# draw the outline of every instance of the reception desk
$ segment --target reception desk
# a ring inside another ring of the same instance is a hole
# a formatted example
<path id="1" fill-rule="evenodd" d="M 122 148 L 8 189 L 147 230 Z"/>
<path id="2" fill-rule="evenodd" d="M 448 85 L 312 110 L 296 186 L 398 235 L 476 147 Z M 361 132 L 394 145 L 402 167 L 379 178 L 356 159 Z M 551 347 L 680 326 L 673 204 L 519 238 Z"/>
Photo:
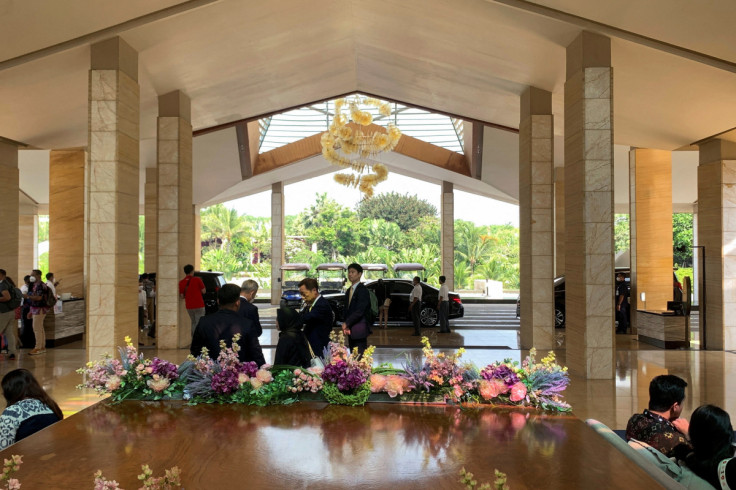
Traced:
<path id="1" fill-rule="evenodd" d="M 53 309 L 49 311 L 45 319 L 44 325 L 47 347 L 52 347 L 67 342 L 81 339 L 85 329 L 85 303 L 84 298 L 75 298 L 64 301 L 58 300 L 61 304 L 61 313 L 54 313 Z"/>
<path id="2" fill-rule="evenodd" d="M 689 348 L 689 339 L 688 316 L 675 315 L 674 312 L 665 310 L 637 310 L 637 328 L 639 341 L 643 342 L 667 349 L 684 348 Z"/>

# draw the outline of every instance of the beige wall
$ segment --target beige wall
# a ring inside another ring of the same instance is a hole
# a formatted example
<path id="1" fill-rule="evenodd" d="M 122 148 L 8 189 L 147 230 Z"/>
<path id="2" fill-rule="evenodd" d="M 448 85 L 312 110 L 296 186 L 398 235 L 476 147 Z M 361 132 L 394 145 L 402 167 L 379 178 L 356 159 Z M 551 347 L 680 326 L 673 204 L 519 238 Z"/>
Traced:
<path id="1" fill-rule="evenodd" d="M 446 277 L 446 283 L 450 291 L 455 290 L 454 279 L 454 254 L 455 250 L 454 243 L 454 191 L 453 184 L 449 182 L 442 182 L 441 210 L 441 253 L 442 257 L 441 274 Z"/>
<path id="2" fill-rule="evenodd" d="M 4 269 L 17 283 L 19 274 L 19 200 L 20 196 L 19 185 L 18 150 L 16 146 L 0 142 L 0 196 L 6 196 L 0 209 L 0 221 L 3 225 L 0 235 L 0 268 Z"/>
<path id="3" fill-rule="evenodd" d="M 632 287 L 630 300 L 631 308 L 632 328 L 636 328 L 637 321 L 636 309 L 656 310 L 666 310 L 667 301 L 673 301 L 673 246 L 672 223 L 672 173 L 671 152 L 662 150 L 646 149 L 635 149 L 630 151 L 630 194 L 631 280 Z M 640 301 L 641 292 L 645 292 L 645 302 Z"/>
<path id="4" fill-rule="evenodd" d="M 84 297 L 85 289 L 84 275 L 85 195 L 85 181 L 86 151 L 79 149 L 75 150 L 54 150 L 50 151 L 49 186 L 49 268 L 54 274 L 55 280 L 61 280 L 56 294 L 69 293 L 76 297 Z"/>

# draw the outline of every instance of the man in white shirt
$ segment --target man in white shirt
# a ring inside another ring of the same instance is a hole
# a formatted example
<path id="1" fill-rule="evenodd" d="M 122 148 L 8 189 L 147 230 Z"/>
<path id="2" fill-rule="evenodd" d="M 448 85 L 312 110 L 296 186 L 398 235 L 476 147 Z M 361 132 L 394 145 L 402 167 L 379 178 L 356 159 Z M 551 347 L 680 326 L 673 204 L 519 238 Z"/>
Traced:
<path id="1" fill-rule="evenodd" d="M 57 298 L 56 287 L 59 283 L 61 281 L 55 281 L 54 279 L 54 275 L 51 271 L 46 274 L 46 284 L 49 288 L 54 297 Z"/>
<path id="2" fill-rule="evenodd" d="M 438 297 L 438 307 L 440 327 L 439 333 L 450 333 L 448 317 L 449 317 L 449 289 L 446 284 L 446 276 L 439 276 L 440 287 Z"/>
<path id="3" fill-rule="evenodd" d="M 410 303 L 409 307 L 414 327 L 414 332 L 412 336 L 421 336 L 420 325 L 420 316 L 422 296 L 422 288 L 420 284 L 420 277 L 416 276 L 413 279 L 414 286 L 409 298 Z"/>

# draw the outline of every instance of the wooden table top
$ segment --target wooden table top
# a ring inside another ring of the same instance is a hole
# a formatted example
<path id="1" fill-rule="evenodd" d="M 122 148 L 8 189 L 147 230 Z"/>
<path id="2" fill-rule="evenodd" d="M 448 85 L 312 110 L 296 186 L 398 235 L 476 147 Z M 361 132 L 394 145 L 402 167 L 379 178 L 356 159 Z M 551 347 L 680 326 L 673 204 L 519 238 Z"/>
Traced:
<path id="1" fill-rule="evenodd" d="M 324 403 L 306 402 L 289 406 L 253 407 L 234 405 L 208 405 L 188 406 L 182 403 L 126 402 L 114 406 L 104 400 L 4 450 L 0 457 L 8 458 L 11 454 L 23 454 L 23 465 L 17 475 L 24 489 L 47 488 L 72 489 L 93 488 L 93 475 L 99 468 L 105 477 L 117 480 L 124 489 L 139 488 L 140 464 L 149 464 L 157 477 L 172 466 L 180 466 L 184 489 L 392 488 L 461 489 L 458 473 L 463 466 L 480 482 L 493 481 L 494 467 L 507 474 L 511 490 L 526 488 L 565 489 L 619 488 L 658 488 L 655 481 L 575 416 L 547 414 L 521 409 L 497 407 L 468 408 L 371 403 L 363 407 L 330 406 Z"/>

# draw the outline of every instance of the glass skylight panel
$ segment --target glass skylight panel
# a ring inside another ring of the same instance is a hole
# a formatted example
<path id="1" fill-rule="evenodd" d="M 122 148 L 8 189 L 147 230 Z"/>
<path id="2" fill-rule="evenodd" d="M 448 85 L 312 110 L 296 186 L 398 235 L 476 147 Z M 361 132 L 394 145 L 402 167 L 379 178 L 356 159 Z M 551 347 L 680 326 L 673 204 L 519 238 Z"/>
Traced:
<path id="1" fill-rule="evenodd" d="M 334 116 L 334 100 L 307 106 L 280 114 L 261 120 L 261 129 L 265 128 L 266 132 L 261 139 L 260 153 L 265 152 L 308 137 L 326 131 Z M 423 110 L 392 103 L 394 109 L 390 120 L 394 121 L 403 133 L 421 140 L 463 154 L 462 139 L 462 121 Z M 372 114 L 374 124 L 386 127 L 390 119 L 377 113 L 379 108 L 361 106 L 361 110 L 366 110 Z"/>

